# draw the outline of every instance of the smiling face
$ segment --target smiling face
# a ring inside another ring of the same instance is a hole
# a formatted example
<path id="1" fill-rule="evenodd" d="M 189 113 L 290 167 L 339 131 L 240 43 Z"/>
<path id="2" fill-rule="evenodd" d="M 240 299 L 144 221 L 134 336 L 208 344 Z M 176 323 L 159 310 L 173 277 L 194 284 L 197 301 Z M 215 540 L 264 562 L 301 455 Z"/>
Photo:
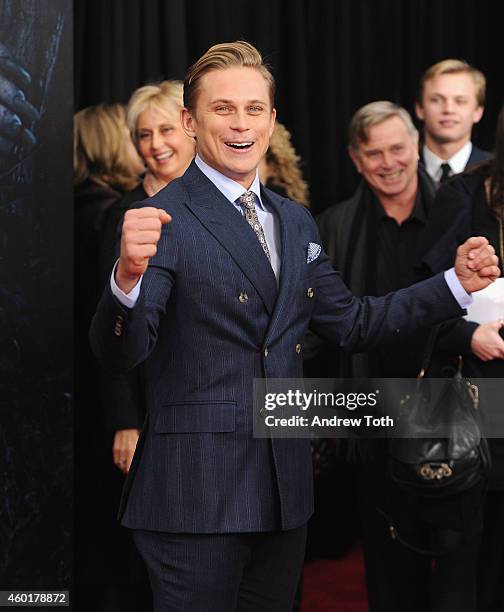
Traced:
<path id="1" fill-rule="evenodd" d="M 479 122 L 483 113 L 483 108 L 478 105 L 475 80 L 468 74 L 460 73 L 441 74 L 425 82 L 423 89 L 421 103 L 416 105 L 416 115 L 424 121 L 425 139 L 429 147 L 429 139 L 439 144 L 452 143 L 458 144 L 461 148 L 471 137 L 471 132 L 474 124 Z"/>
<path id="2" fill-rule="evenodd" d="M 254 179 L 259 162 L 266 152 L 274 126 L 276 112 L 271 106 L 268 85 L 265 79 L 258 70 L 248 67 L 232 67 L 219 70 L 213 70 L 203 75 L 199 84 L 197 101 L 193 111 L 183 110 L 183 124 L 187 134 L 196 138 L 196 144 L 199 155 L 207 164 L 248 189 Z"/>
<path id="3" fill-rule="evenodd" d="M 417 189 L 418 151 L 417 139 L 409 133 L 405 124 L 399 117 L 393 116 L 367 129 L 367 142 L 359 142 L 356 150 L 350 148 L 349 153 L 358 171 L 379 199 L 386 197 L 395 197 L 413 193 Z"/>
<path id="4" fill-rule="evenodd" d="M 175 178 L 179 177 L 184 173 L 194 156 L 194 140 L 186 135 L 182 127 L 178 111 L 174 108 L 161 111 L 156 107 L 150 106 L 139 115 L 136 125 L 136 139 L 138 150 L 150 172 L 159 180 L 168 183 Z"/>

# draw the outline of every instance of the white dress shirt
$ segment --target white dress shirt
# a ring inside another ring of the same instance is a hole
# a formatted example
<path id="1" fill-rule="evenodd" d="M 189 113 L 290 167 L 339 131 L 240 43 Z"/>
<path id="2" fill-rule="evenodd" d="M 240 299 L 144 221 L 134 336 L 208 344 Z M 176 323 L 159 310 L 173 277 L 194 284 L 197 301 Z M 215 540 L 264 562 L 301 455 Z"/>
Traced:
<path id="1" fill-rule="evenodd" d="M 446 160 L 439 157 L 434 153 L 424 144 L 423 147 L 423 158 L 426 170 L 429 175 L 436 183 L 440 182 L 442 174 L 441 164 L 448 164 L 450 167 L 450 176 L 464 172 L 472 151 L 472 144 L 469 140 L 458 152 L 449 159 Z"/>

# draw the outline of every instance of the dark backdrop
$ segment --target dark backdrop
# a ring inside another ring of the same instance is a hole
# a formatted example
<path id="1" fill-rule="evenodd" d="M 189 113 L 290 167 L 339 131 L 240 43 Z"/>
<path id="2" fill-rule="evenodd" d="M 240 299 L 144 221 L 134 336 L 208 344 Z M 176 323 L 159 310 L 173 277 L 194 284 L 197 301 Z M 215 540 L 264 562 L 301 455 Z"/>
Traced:
<path id="1" fill-rule="evenodd" d="M 486 73 L 489 84 L 487 112 L 475 135 L 475 141 L 485 148 L 492 148 L 494 127 L 498 109 L 504 98 L 502 71 L 501 23 L 494 12 L 498 3 L 482 0 L 256 0 L 249 2 L 231 0 L 77 0 L 75 4 L 75 80 L 77 108 L 104 101 L 126 102 L 132 90 L 148 81 L 164 78 L 183 78 L 186 67 L 213 43 L 244 38 L 257 45 L 273 66 L 278 85 L 277 106 L 279 119 L 291 130 L 296 148 L 305 161 L 305 173 L 311 184 L 312 209 L 315 213 L 346 196 L 354 189 L 356 178 L 346 153 L 346 130 L 350 117 L 358 107 L 372 100 L 388 99 L 401 103 L 411 111 L 420 74 L 432 63 L 450 56 L 465 59 Z"/>

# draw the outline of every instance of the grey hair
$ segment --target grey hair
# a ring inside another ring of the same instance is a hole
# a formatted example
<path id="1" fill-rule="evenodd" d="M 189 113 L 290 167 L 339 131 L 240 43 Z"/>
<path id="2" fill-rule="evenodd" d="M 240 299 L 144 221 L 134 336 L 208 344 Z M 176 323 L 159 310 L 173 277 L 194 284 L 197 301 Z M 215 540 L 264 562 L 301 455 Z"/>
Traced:
<path id="1" fill-rule="evenodd" d="M 363 142 L 366 143 L 368 139 L 368 130 L 373 126 L 379 124 L 392 117 L 397 117 L 401 119 L 405 125 L 409 134 L 413 140 L 418 141 L 419 135 L 410 115 L 406 109 L 390 101 L 374 101 L 362 107 L 353 115 L 349 128 L 349 146 L 354 150 L 358 149 L 359 143 Z"/>

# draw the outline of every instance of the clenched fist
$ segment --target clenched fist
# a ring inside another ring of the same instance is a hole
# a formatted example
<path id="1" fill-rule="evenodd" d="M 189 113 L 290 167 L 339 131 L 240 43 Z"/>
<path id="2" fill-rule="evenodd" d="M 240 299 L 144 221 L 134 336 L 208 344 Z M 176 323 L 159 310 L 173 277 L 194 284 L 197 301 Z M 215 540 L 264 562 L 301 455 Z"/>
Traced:
<path id="1" fill-rule="evenodd" d="M 455 261 L 455 271 L 458 278 L 464 289 L 469 293 L 478 291 L 486 287 L 500 276 L 500 270 L 498 266 L 498 259 L 493 248 L 485 237 L 472 237 L 458 248 Z"/>
<path id="2" fill-rule="evenodd" d="M 120 259 L 116 269 L 115 278 L 116 283 L 121 290 L 128 293 L 133 289 L 148 267 L 149 259 L 157 253 L 157 244 L 160 238 L 162 226 L 171 221 L 171 216 L 162 209 L 151 207 L 132 209 L 125 212 L 121 238 Z"/>

